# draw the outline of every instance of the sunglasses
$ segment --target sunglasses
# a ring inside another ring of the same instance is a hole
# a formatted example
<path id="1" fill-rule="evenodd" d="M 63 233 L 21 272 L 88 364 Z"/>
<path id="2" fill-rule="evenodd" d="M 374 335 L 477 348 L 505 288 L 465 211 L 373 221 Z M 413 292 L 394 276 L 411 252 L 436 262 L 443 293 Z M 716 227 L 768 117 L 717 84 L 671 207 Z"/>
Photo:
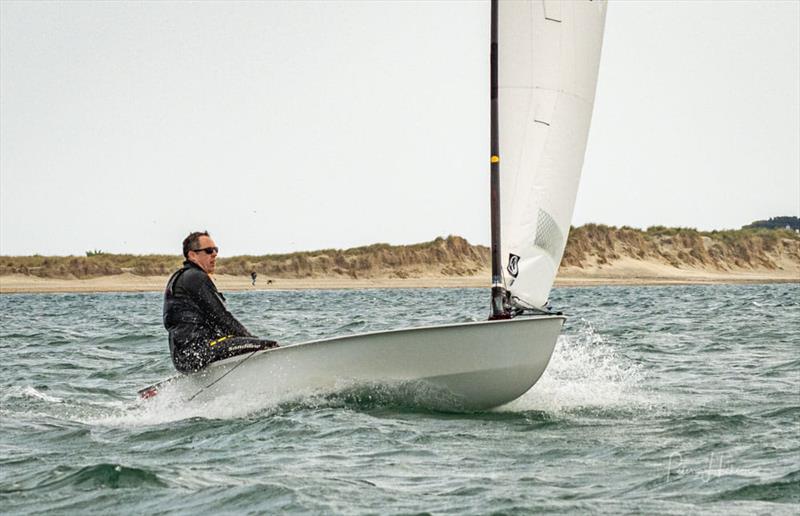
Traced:
<path id="1" fill-rule="evenodd" d="M 205 248 L 191 250 L 198 253 L 200 252 L 204 252 L 209 255 L 216 253 L 218 254 L 219 252 L 219 248 L 217 247 L 209 247 Z"/>

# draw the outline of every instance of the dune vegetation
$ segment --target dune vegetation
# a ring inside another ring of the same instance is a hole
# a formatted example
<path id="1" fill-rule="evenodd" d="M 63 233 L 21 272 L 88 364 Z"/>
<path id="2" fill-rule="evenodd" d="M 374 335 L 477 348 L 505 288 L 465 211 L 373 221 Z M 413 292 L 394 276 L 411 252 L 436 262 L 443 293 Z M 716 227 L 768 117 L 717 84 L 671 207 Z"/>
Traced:
<path id="1" fill-rule="evenodd" d="M 754 228 L 705 232 L 689 228 L 651 227 L 645 230 L 594 224 L 588 224 L 571 230 L 561 266 L 573 269 L 601 268 L 623 258 L 664 264 L 677 268 L 703 269 L 713 271 L 774 270 L 782 268 L 788 263 L 800 268 L 800 235 L 791 230 Z M 377 244 L 349 249 L 330 249 L 275 255 L 220 257 L 217 263 L 217 273 L 238 276 L 248 276 L 253 270 L 262 278 L 413 278 L 433 275 L 447 277 L 472 276 L 486 273 L 490 266 L 490 254 L 487 246 L 475 245 L 456 235 L 412 245 Z M 128 273 L 139 276 L 164 276 L 178 268 L 184 259 L 177 255 L 144 255 L 112 254 L 94 250 L 83 256 L 0 256 L 0 275 L 27 275 L 44 278 L 84 279 Z"/>
<path id="2" fill-rule="evenodd" d="M 791 230 L 754 228 L 705 232 L 690 228 L 669 228 L 661 226 L 653 226 L 644 231 L 633 228 L 588 224 L 571 230 L 567 247 L 561 263 L 562 267 L 584 267 L 588 265 L 606 265 L 624 257 L 637 260 L 659 262 L 678 268 L 696 268 L 714 271 L 759 270 L 778 270 L 786 260 L 800 265 L 800 235 Z"/>
<path id="3" fill-rule="evenodd" d="M 461 237 L 450 236 L 419 244 L 397 246 L 379 244 L 343 250 L 335 249 L 257 256 L 247 255 L 218 258 L 216 273 L 249 276 L 253 270 L 263 277 L 290 278 L 304 278 L 338 276 L 355 278 L 380 277 L 404 278 L 428 273 L 432 268 L 444 275 L 459 276 L 474 275 L 489 265 L 488 247 L 472 245 Z M 177 269 L 184 259 L 178 255 L 135 255 L 106 253 L 99 251 L 88 251 L 85 256 L 0 256 L 0 275 L 19 274 L 48 278 L 87 278 L 128 273 L 144 276 L 166 275 Z"/>

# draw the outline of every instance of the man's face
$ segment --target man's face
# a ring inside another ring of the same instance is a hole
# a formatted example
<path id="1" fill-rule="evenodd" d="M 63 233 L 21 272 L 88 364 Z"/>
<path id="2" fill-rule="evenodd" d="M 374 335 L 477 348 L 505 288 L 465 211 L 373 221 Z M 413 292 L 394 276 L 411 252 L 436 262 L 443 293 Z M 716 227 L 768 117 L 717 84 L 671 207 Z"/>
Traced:
<path id="1" fill-rule="evenodd" d="M 215 264 L 218 251 L 216 250 L 212 250 L 212 248 L 216 248 L 216 245 L 212 238 L 205 236 L 200 236 L 198 242 L 194 248 L 196 250 L 190 250 L 188 253 L 188 259 L 199 266 L 208 274 L 213 274 L 215 268 Z M 210 254 L 209 254 L 205 251 L 210 251 Z"/>

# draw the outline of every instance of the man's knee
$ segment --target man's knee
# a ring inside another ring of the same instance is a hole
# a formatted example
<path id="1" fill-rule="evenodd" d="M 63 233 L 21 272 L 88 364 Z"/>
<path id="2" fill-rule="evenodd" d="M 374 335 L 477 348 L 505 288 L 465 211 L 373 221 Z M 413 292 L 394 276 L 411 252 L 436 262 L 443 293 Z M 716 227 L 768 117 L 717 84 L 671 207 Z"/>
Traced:
<path id="1" fill-rule="evenodd" d="M 173 347 L 172 358 L 174 366 L 179 372 L 186 373 L 190 373 L 198 371 L 204 368 L 211 362 L 206 343 L 189 343 L 182 346 L 177 346 Z"/>

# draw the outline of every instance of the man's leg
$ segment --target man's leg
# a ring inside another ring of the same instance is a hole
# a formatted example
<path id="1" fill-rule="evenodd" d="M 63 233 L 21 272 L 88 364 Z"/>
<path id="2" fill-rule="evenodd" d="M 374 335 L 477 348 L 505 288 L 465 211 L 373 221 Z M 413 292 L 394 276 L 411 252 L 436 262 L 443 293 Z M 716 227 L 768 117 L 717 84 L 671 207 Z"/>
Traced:
<path id="1" fill-rule="evenodd" d="M 231 357 L 256 351 L 278 347 L 277 341 L 265 339 L 261 339 L 254 337 L 223 337 L 207 343 L 207 360 L 206 364 Z"/>

